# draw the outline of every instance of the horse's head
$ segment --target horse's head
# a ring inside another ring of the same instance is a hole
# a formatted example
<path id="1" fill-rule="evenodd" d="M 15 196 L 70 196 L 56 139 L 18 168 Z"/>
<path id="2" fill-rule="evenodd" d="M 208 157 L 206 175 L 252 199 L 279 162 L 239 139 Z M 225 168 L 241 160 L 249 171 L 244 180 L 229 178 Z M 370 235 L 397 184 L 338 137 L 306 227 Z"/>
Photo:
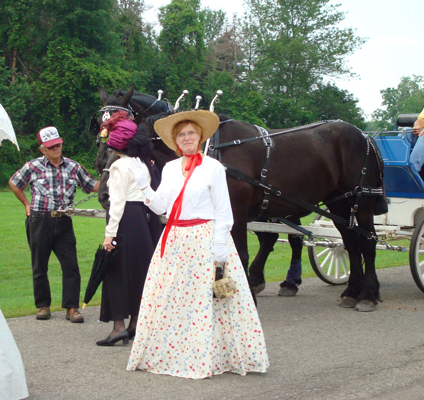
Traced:
<path id="1" fill-rule="evenodd" d="M 135 114 L 130 105 L 130 100 L 134 92 L 134 84 L 131 88 L 124 96 L 119 97 L 114 94 L 109 96 L 104 88 L 102 87 L 99 88 L 99 95 L 101 100 L 102 106 L 100 110 L 95 113 L 91 119 L 89 129 L 90 134 L 97 135 L 100 133 L 100 127 L 103 122 L 110 118 L 111 114 L 120 110 L 124 110 L 129 112 L 131 114 Z"/>
<path id="2" fill-rule="evenodd" d="M 104 143 L 101 142 L 99 136 L 101 124 L 108 119 L 114 113 L 121 110 L 125 110 L 132 114 L 132 110 L 129 105 L 129 102 L 134 92 L 134 85 L 132 85 L 131 89 L 122 96 L 118 97 L 115 93 L 109 96 L 103 87 L 99 87 L 99 95 L 101 100 L 102 108 L 92 117 L 89 130 L 91 134 L 97 135 L 98 153 L 95 162 L 95 168 L 100 176 L 109 158 L 111 152 Z"/>

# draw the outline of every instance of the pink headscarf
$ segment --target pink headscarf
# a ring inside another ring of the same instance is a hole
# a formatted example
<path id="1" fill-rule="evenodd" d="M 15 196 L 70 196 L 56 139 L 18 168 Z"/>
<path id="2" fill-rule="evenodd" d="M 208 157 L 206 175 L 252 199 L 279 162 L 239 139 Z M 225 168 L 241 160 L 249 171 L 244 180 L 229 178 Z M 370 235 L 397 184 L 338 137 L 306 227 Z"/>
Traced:
<path id="1" fill-rule="evenodd" d="M 132 121 L 125 119 L 127 120 L 120 120 L 115 123 L 112 130 L 109 133 L 109 138 L 106 142 L 106 144 L 118 150 L 122 150 L 127 148 L 129 140 L 133 138 L 137 132 L 138 128 L 136 124 Z"/>

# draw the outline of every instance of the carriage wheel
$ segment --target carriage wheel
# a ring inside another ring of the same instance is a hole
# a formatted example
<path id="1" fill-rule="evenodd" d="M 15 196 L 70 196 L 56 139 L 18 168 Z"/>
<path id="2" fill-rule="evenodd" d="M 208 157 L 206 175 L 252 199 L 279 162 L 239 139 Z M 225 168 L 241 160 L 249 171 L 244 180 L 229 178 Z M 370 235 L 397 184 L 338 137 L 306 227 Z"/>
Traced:
<path id="1" fill-rule="evenodd" d="M 411 240 L 411 244 L 409 256 L 409 260 L 411 272 L 414 280 L 420 290 L 424 293 L 424 218 L 422 218 L 416 226 L 413 233 Z"/>
<path id="2" fill-rule="evenodd" d="M 319 278 L 326 283 L 334 285 L 340 285 L 345 284 L 349 281 L 350 265 L 349 256 L 343 245 L 332 247 L 308 247 L 309 260 L 314 271 Z M 321 215 L 317 215 L 314 220 L 314 222 L 320 220 L 329 220 Z"/>

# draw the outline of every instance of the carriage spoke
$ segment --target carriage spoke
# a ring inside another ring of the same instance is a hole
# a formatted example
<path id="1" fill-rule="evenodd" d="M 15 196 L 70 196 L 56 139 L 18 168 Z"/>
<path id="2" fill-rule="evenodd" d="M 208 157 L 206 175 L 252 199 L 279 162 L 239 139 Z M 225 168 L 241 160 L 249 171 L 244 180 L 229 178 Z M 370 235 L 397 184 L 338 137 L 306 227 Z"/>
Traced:
<path id="1" fill-rule="evenodd" d="M 317 255 L 318 260 L 320 258 L 324 255 L 330 252 L 332 250 L 329 248 L 325 248 L 323 251 L 318 254 Z"/>
<path id="2" fill-rule="evenodd" d="M 349 258 L 341 240 L 335 240 L 333 241 L 329 241 L 327 245 L 324 243 L 324 248 L 317 246 L 310 246 L 308 249 L 309 258 L 313 269 L 317 276 L 327 284 L 338 285 L 345 284 L 349 278 Z M 327 218 L 318 215 L 314 220 L 327 221 Z"/>
<path id="3" fill-rule="evenodd" d="M 330 265 L 328 271 L 327 270 L 327 275 L 331 276 L 331 274 L 332 274 L 335 261 L 335 258 L 333 253 L 333 257 L 331 259 Z"/>
<path id="4" fill-rule="evenodd" d="M 419 271 L 417 271 L 420 275 L 424 277 L 424 260 L 420 260 L 422 261 L 419 261 L 417 269 Z"/>
<path id="5" fill-rule="evenodd" d="M 343 268 L 344 276 L 347 276 L 349 274 L 346 262 L 347 257 L 345 256 L 347 255 L 343 255 L 342 258 L 342 264 Z"/>
<path id="6" fill-rule="evenodd" d="M 321 268 L 323 271 L 328 261 L 331 258 L 332 254 L 333 253 L 329 252 L 321 264 Z"/>
<path id="7" fill-rule="evenodd" d="M 335 262 L 335 278 L 338 279 L 339 279 L 340 275 L 339 273 L 340 271 L 340 255 L 336 253 Z"/>

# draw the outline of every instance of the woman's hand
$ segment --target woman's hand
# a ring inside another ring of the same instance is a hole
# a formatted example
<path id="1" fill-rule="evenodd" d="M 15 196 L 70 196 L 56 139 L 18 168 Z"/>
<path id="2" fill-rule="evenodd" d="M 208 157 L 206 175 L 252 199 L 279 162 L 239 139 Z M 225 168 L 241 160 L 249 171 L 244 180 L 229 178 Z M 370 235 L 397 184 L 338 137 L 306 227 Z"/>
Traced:
<path id="1" fill-rule="evenodd" d="M 115 248 L 116 247 L 112 244 L 113 238 L 114 237 L 105 237 L 105 239 L 103 245 L 104 249 L 108 251 L 109 252 Z"/>
<path id="2" fill-rule="evenodd" d="M 146 171 L 141 161 L 138 157 L 136 158 L 131 158 L 131 166 L 129 166 L 129 170 L 133 175 L 140 189 L 142 190 L 149 186 L 148 177 L 146 173 Z"/>
<path id="3" fill-rule="evenodd" d="M 215 243 L 214 246 L 214 258 L 217 263 L 226 262 L 228 258 L 228 254 L 226 246 L 226 244 L 222 243 Z"/>

